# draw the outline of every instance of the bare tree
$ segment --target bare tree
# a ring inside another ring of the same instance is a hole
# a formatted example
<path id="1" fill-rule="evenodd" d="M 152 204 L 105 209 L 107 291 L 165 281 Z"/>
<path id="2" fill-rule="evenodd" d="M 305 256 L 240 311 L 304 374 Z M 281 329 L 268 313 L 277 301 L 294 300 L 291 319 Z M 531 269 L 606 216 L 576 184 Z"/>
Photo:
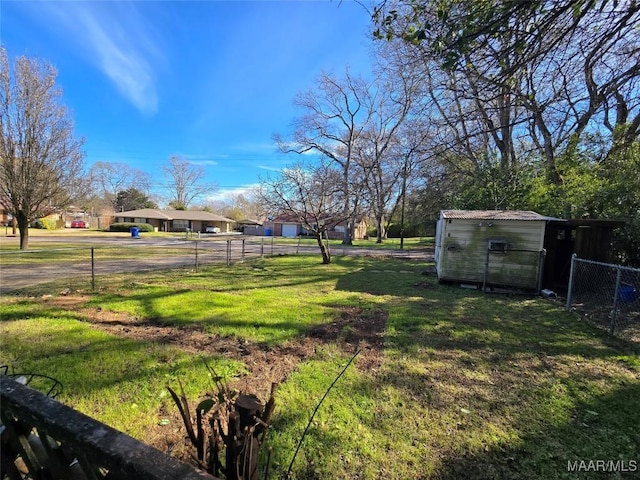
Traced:
<path id="1" fill-rule="evenodd" d="M 0 167 L 0 204 L 15 217 L 20 233 L 20 249 L 28 249 L 28 225 L 35 217 L 48 214 L 71 203 L 74 184 L 81 181 L 81 174 L 84 168 L 82 147 L 83 141 L 73 138 L 73 123 L 67 111 L 61 102 L 61 91 L 54 85 L 57 73 L 53 65 L 25 57 L 17 57 L 12 70 L 4 47 L 0 49 L 0 128 L 2 132 L 0 147 L 1 162 Z"/>
<path id="2" fill-rule="evenodd" d="M 386 236 L 386 220 L 390 219 L 390 215 L 399 192 L 405 187 L 410 168 L 409 161 L 414 159 L 415 155 L 407 155 L 407 150 L 403 148 L 402 135 L 406 146 L 408 138 L 415 139 L 421 136 L 408 134 L 405 127 L 418 110 L 414 108 L 417 98 L 420 81 L 410 65 L 405 65 L 394 51 L 387 51 L 378 67 L 380 72 L 376 80 L 361 97 L 364 107 L 368 113 L 367 120 L 355 145 L 355 162 L 357 166 L 357 172 L 361 179 L 362 188 L 366 189 L 368 208 L 376 221 L 377 243 L 381 243 Z M 415 128 L 418 124 L 414 121 L 410 125 Z"/>
<path id="3" fill-rule="evenodd" d="M 362 79 L 352 76 L 348 70 L 342 80 L 326 73 L 321 74 L 317 81 L 317 88 L 298 95 L 294 103 L 305 113 L 295 121 L 292 140 L 285 140 L 277 136 L 276 140 L 282 151 L 302 154 L 314 152 L 331 161 L 340 169 L 341 175 L 339 183 L 342 189 L 343 213 L 348 222 L 343 241 L 344 245 L 352 243 L 355 218 L 362 200 L 362 188 L 352 188 L 354 184 L 353 170 L 356 145 L 366 126 L 372 112 L 366 105 L 366 98 L 369 94 L 370 85 Z"/>
<path id="4" fill-rule="evenodd" d="M 171 198 L 169 205 L 173 208 L 180 210 L 186 210 L 192 202 L 203 194 L 211 191 L 213 187 L 202 182 L 206 173 L 202 166 L 192 164 L 187 160 L 178 156 L 173 156 L 168 160 L 168 164 L 162 167 L 164 173 L 167 179 Z"/>
<path id="5" fill-rule="evenodd" d="M 222 198 L 214 200 L 208 200 L 203 206 L 203 208 L 231 219 L 238 221 L 245 219 L 250 219 L 257 220 L 263 216 L 264 211 L 260 194 L 260 189 L 257 187 L 252 187 L 243 191 L 226 195 Z"/>
<path id="6" fill-rule="evenodd" d="M 264 179 L 261 183 L 261 193 L 264 205 L 278 215 L 288 215 L 297 221 L 316 238 L 322 257 L 323 264 L 329 264 L 331 260 L 331 255 L 328 244 L 324 240 L 327 231 L 339 224 L 343 224 L 347 218 L 352 217 L 352 212 L 344 210 L 344 192 L 340 181 L 342 173 L 326 161 L 310 165 L 298 164 L 283 170 L 277 177 Z"/>
<path id="7" fill-rule="evenodd" d="M 99 192 L 100 196 L 110 203 L 115 212 L 118 210 L 118 193 L 134 188 L 145 195 L 149 195 L 150 183 L 149 175 L 126 164 L 117 162 L 103 162 L 99 161 L 94 163 L 91 168 L 89 173 L 94 192 Z"/>

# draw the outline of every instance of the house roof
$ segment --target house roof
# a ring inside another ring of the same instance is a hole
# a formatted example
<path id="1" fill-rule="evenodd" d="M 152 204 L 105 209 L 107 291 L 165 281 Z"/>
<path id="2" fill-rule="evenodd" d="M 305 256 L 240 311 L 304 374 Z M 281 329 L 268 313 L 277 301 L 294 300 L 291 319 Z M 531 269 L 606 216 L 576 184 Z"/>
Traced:
<path id="1" fill-rule="evenodd" d="M 449 219 L 491 220 L 508 220 L 531 221 L 564 221 L 561 219 L 541 215 L 533 211 L 511 210 L 442 210 L 441 213 L 442 218 Z"/>
<path id="2" fill-rule="evenodd" d="M 115 216 L 129 218 L 141 218 L 165 220 L 182 220 L 205 221 L 226 222 L 233 223 L 234 221 L 228 218 L 219 215 L 204 211 L 188 210 L 168 210 L 146 209 L 140 209 L 131 211 L 119 212 Z"/>
<path id="3" fill-rule="evenodd" d="M 301 217 L 297 215 L 289 213 L 284 213 L 279 215 L 272 219 L 272 223 L 301 223 Z M 323 214 L 319 216 L 319 219 L 329 223 L 334 223 L 338 224 L 346 221 L 342 215 L 337 215 L 337 218 L 331 215 L 327 214 Z M 366 218 L 362 215 L 357 215 L 355 218 L 355 223 L 358 224 L 365 222 L 366 224 Z M 315 222 L 317 218 L 313 215 L 309 214 L 306 217 L 309 222 Z"/>
<path id="4" fill-rule="evenodd" d="M 258 226 L 263 224 L 263 222 L 257 220 L 251 219 L 241 219 L 243 220 L 239 220 L 235 223 L 242 225 L 254 225 Z"/>

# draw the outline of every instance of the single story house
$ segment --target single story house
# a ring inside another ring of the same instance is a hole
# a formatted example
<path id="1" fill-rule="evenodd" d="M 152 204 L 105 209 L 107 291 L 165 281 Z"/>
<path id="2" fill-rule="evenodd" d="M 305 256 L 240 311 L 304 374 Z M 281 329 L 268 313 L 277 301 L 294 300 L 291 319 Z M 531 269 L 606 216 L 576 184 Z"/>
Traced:
<path id="1" fill-rule="evenodd" d="M 366 217 L 362 215 L 358 215 L 354 222 L 354 229 L 353 240 L 360 240 L 368 238 L 368 225 Z M 329 239 L 343 239 L 346 231 L 347 226 L 347 222 L 341 222 L 343 223 L 334 226 L 328 233 Z"/>
<path id="2" fill-rule="evenodd" d="M 11 224 L 13 220 L 13 216 L 6 210 L 4 208 L 0 208 L 0 221 L 2 225 L 6 226 Z"/>
<path id="3" fill-rule="evenodd" d="M 265 235 L 269 236 L 296 237 L 300 235 L 304 235 L 308 233 L 296 215 L 286 214 L 281 214 L 267 222 L 265 222 L 264 227 Z"/>
<path id="4" fill-rule="evenodd" d="M 265 235 L 269 235 L 287 237 L 295 237 L 301 235 L 308 235 L 309 233 L 302 224 L 297 216 L 283 213 L 269 222 L 265 222 Z M 346 228 L 346 221 L 334 223 L 329 216 L 324 222 L 330 223 L 327 230 L 327 236 L 331 239 L 343 239 Z M 366 219 L 362 216 L 358 216 L 355 225 L 354 240 L 366 238 L 367 232 L 367 226 Z"/>
<path id="5" fill-rule="evenodd" d="M 232 232 L 234 221 L 228 218 L 205 211 L 187 210 L 169 210 L 147 209 L 134 210 L 116 213 L 115 222 L 147 223 L 152 225 L 156 231 L 171 232 L 191 231 L 198 232 L 205 232 L 207 227 L 216 227 L 220 229 L 220 233 Z"/>

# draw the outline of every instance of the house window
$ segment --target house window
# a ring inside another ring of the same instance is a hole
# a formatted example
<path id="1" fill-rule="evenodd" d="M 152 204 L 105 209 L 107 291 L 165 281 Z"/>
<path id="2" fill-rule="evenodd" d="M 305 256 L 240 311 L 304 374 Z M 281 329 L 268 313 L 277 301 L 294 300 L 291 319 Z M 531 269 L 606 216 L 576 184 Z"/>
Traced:
<path id="1" fill-rule="evenodd" d="M 186 230 L 189 226 L 189 221 L 187 220 L 173 220 L 173 228 L 176 230 Z"/>
<path id="2" fill-rule="evenodd" d="M 488 248 L 491 252 L 498 253 L 505 253 L 507 252 L 508 244 L 509 243 L 504 240 L 489 240 Z"/>

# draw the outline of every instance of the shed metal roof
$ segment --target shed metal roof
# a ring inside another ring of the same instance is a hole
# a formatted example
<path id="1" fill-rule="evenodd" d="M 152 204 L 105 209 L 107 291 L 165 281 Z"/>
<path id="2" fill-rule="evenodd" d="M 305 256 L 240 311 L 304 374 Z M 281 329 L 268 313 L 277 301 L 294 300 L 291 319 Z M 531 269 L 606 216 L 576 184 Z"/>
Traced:
<path id="1" fill-rule="evenodd" d="M 513 210 L 442 210 L 441 213 L 442 218 L 449 219 L 489 220 L 508 220 L 531 221 L 563 221 L 560 219 L 541 215 L 533 211 Z"/>

